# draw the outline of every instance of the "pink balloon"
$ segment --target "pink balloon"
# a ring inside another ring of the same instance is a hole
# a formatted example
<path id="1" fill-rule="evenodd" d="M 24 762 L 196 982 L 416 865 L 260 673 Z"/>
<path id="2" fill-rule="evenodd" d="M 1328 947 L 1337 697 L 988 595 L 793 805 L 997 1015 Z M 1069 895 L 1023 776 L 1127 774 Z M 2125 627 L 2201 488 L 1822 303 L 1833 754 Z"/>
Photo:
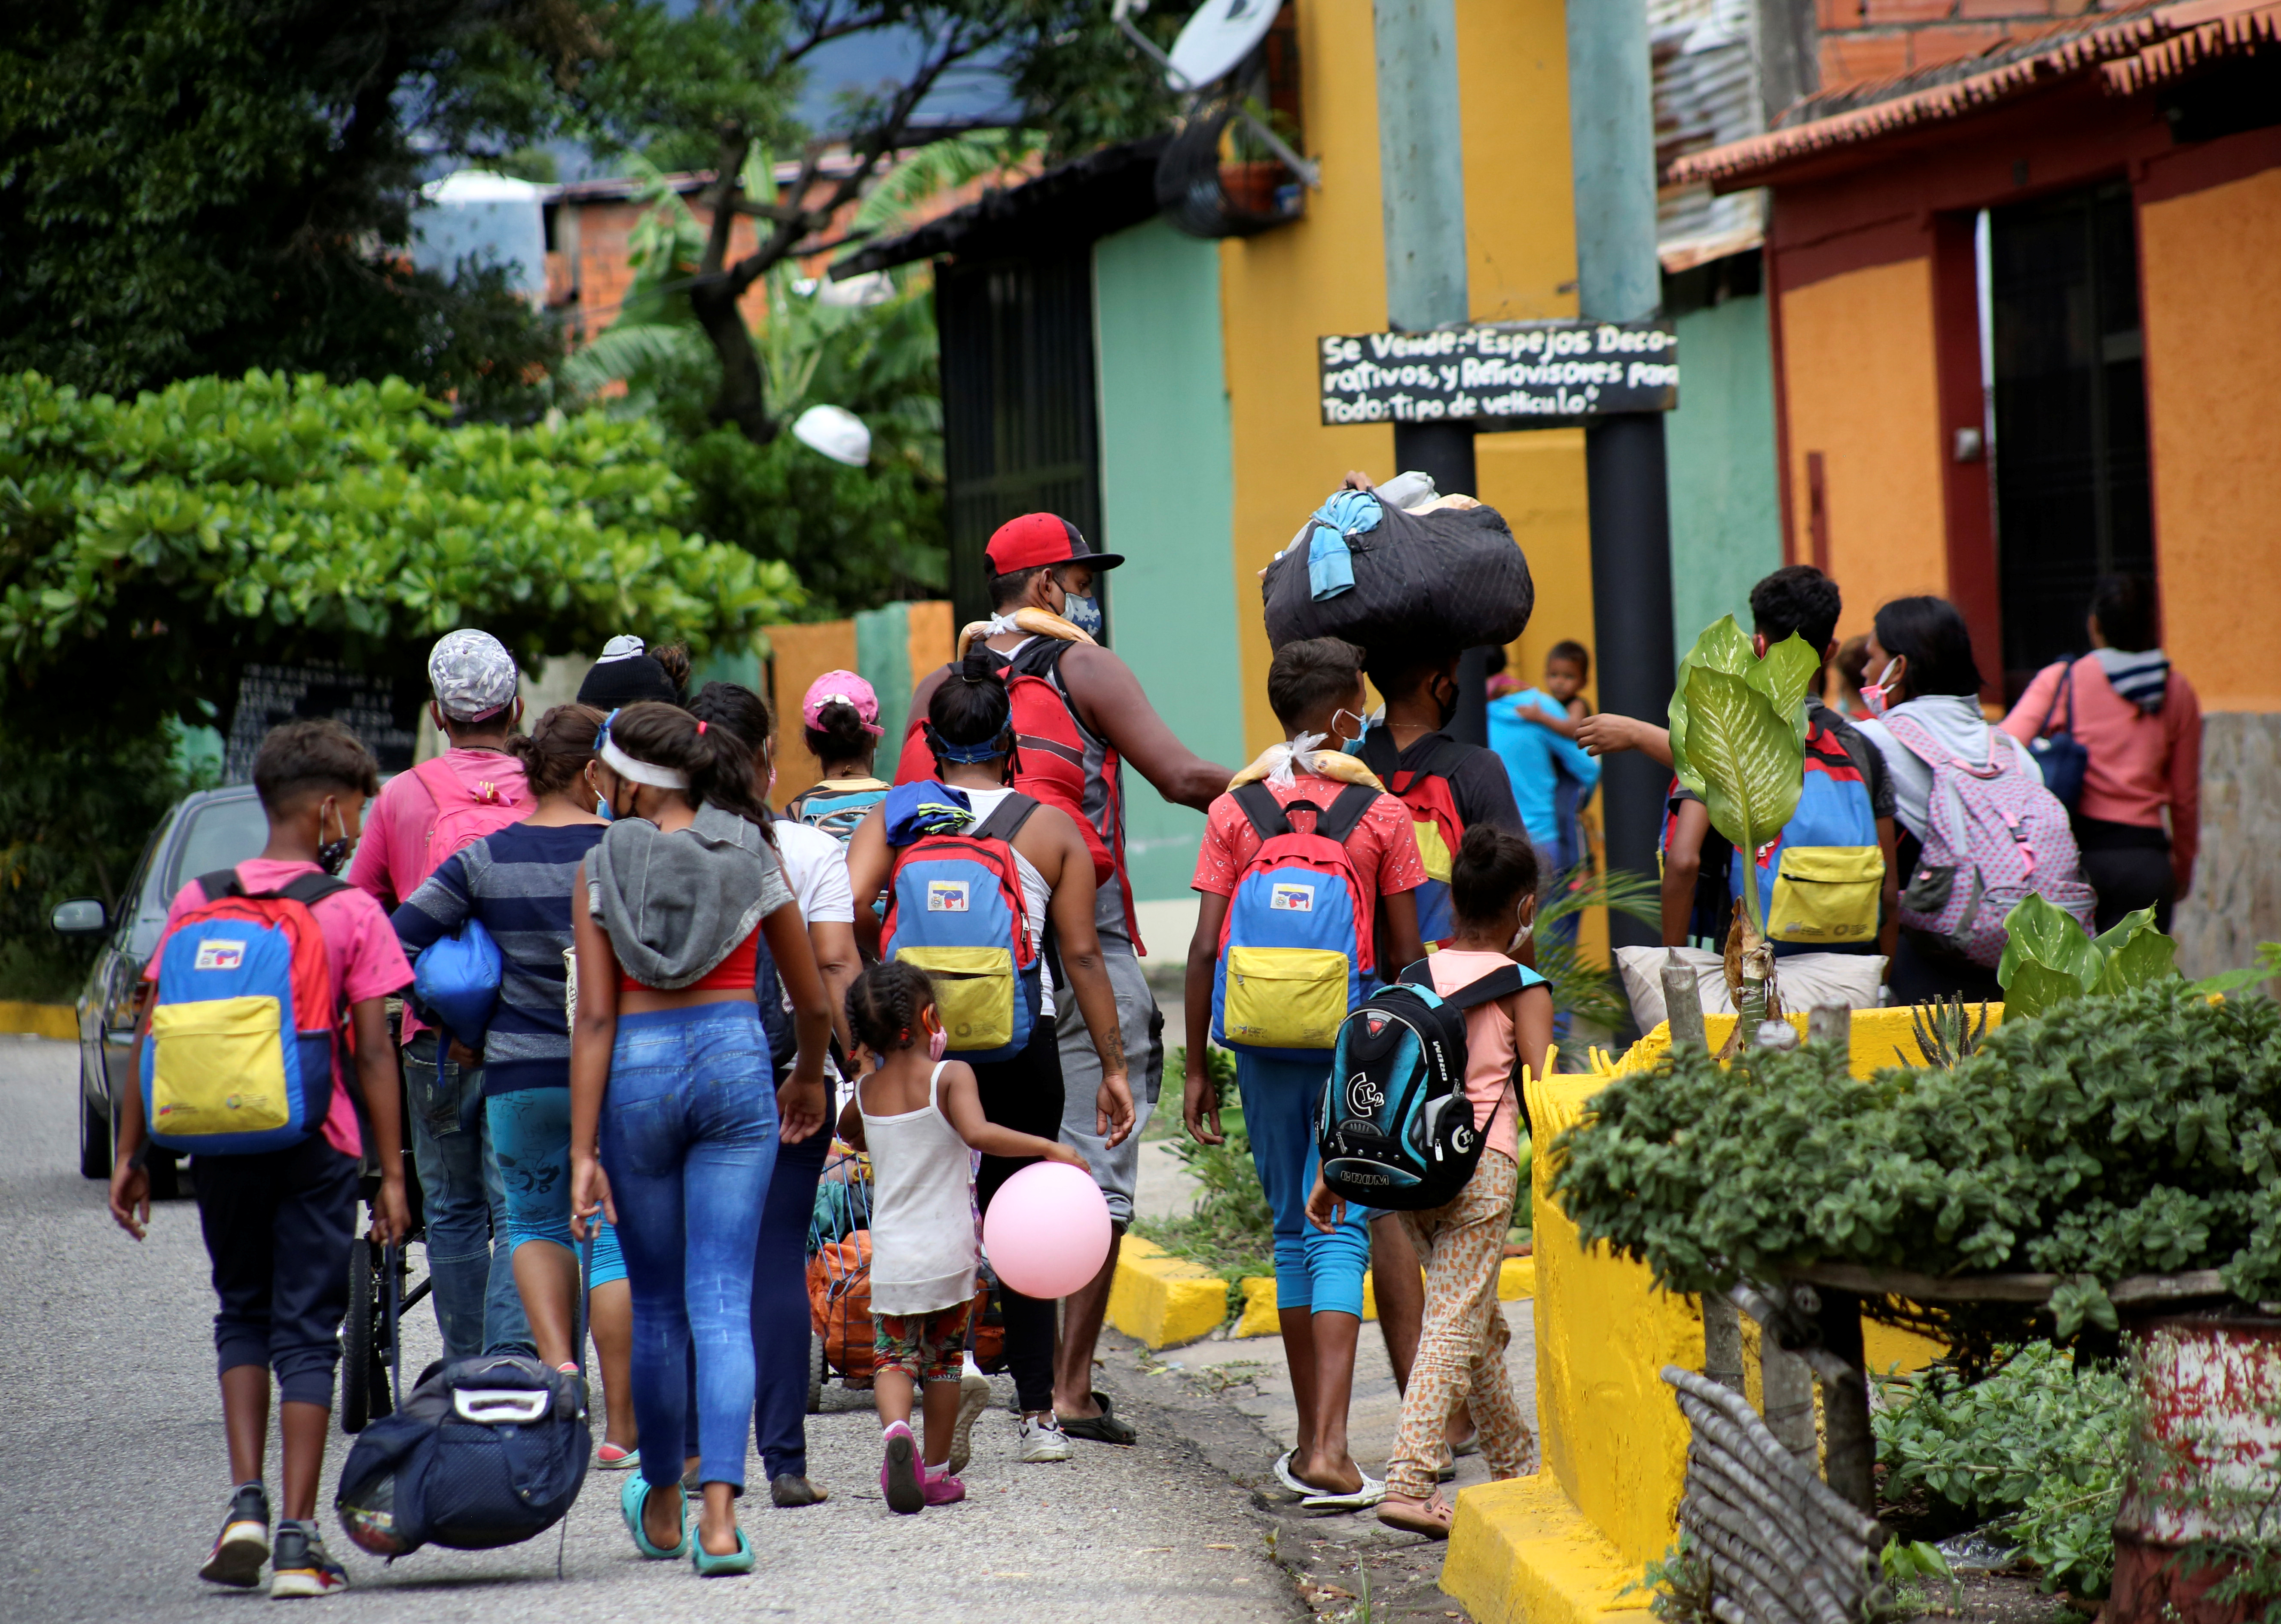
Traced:
<path id="1" fill-rule="evenodd" d="M 1005 1285 L 1027 1296 L 1048 1300 L 1061 1299 L 1094 1279 L 1107 1257 L 1111 1239 L 1111 1220 L 1107 1203 L 1086 1170 L 1055 1162 L 1040 1162 L 1015 1173 L 997 1192 L 984 1219 L 984 1241 L 990 1264 Z"/>

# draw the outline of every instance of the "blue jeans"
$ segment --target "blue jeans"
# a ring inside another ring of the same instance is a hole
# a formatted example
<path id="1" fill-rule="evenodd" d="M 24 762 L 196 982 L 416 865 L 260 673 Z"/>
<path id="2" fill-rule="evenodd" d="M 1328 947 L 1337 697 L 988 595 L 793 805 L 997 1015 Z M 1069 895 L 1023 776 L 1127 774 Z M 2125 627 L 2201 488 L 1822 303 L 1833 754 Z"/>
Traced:
<path id="1" fill-rule="evenodd" d="M 755 1371 L 750 1316 L 755 1250 L 777 1148 L 777 1117 L 768 1044 L 752 1001 L 722 1001 L 620 1017 L 599 1126 L 601 1162 L 611 1188 L 633 1303 L 632 1388 L 636 1417 L 644 1440 L 686 1438 L 692 1402 L 690 1359 L 694 1355 L 693 1396 L 700 1481 L 744 1488 L 746 1431 L 754 1410 Z M 642 1474 L 654 1487 L 679 1481 L 683 1462 L 669 1450 L 643 1450 Z"/>
<path id="2" fill-rule="evenodd" d="M 570 1231 L 569 1170 L 569 1092 L 567 1087 L 523 1089 L 491 1096 L 484 1102 L 493 1157 L 504 1189 L 507 1247 L 511 1251 L 533 1241 L 548 1241 L 575 1255 L 580 1249 Z M 615 1228 L 605 1218 L 595 1224 L 590 1286 L 599 1287 L 625 1279 L 626 1272 Z"/>
<path id="3" fill-rule="evenodd" d="M 482 1072 L 438 1057 L 439 1035 L 432 1030 L 420 1033 L 402 1051 L 411 1146 L 421 1187 L 427 1251 L 437 1320 L 447 1358 L 534 1346 L 513 1274 L 503 1188 L 482 1108 Z"/>
<path id="4" fill-rule="evenodd" d="M 1314 1115 L 1330 1069 L 1327 1052 L 1320 1061 L 1295 1061 L 1237 1051 L 1237 1071 L 1246 1134 L 1272 1213 L 1278 1311 L 1310 1307 L 1315 1311 L 1362 1312 L 1362 1285 L 1370 1254 L 1366 1211 L 1349 1202 L 1337 1227 L 1326 1233 L 1313 1228 L 1304 1210 L 1318 1170 Z"/>
<path id="5" fill-rule="evenodd" d="M 779 1145 L 759 1229 L 751 1303 L 751 1323 L 758 1385 L 754 1428 L 768 1478 L 807 1475 L 805 1420 L 811 1323 L 806 1281 L 806 1243 L 813 1218 L 816 1193 L 833 1135 L 828 1124 L 797 1144 Z"/>

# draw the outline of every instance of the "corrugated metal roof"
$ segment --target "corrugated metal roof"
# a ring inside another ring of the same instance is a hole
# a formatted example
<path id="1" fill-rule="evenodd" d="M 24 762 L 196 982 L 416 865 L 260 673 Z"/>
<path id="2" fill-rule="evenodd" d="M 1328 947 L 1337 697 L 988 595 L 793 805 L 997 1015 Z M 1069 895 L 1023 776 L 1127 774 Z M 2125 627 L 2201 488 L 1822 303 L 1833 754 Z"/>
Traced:
<path id="1" fill-rule="evenodd" d="M 1649 19 L 1653 56 L 1657 159 L 1659 174 L 1684 155 L 1744 139 L 1763 130 L 1762 97 L 1756 67 L 1752 0 L 1649 0 Z M 1704 182 L 1689 181 L 1659 189 L 1658 252 L 1666 270 L 1676 271 L 1754 246 L 1763 238 L 1764 213 L 1762 194 L 1751 192 L 1719 196 Z"/>
<path id="2" fill-rule="evenodd" d="M 2140 0 L 2140 4 L 2058 24 L 2028 39 L 2010 42 L 1979 56 L 1807 99 L 1789 113 L 1778 129 L 1681 156 L 1664 171 L 1666 186 L 1708 185 L 1722 189 L 1751 186 L 1787 162 L 1870 143 L 1910 129 L 1960 119 L 1974 112 L 2097 73 L 2107 93 L 2121 96 L 2144 90 L 2180 76 L 2206 62 L 2281 43 L 2281 0 Z"/>

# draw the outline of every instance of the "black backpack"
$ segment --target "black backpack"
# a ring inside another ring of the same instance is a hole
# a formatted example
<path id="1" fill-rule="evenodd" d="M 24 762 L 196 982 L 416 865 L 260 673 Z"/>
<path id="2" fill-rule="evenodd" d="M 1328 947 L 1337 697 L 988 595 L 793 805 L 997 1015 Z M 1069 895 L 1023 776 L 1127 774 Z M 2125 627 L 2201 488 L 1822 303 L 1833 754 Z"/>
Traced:
<path id="1" fill-rule="evenodd" d="M 1338 1032 L 1331 1073 L 1318 1108 L 1317 1134 L 1322 1176 L 1332 1193 L 1350 1203 L 1380 1210 L 1425 1210 L 1445 1204 L 1459 1194 L 1478 1165 L 1483 1144 L 1465 1087 L 1467 1056 L 1465 1012 L 1542 982 L 1543 977 L 1515 963 L 1496 971 L 1446 996 L 1434 991 L 1427 962 L 1421 961 L 1363 1001 L 1346 1017 Z"/>
<path id="2" fill-rule="evenodd" d="M 396 1410 L 362 1430 L 343 1467 L 335 1507 L 344 1531 L 359 1549 L 392 1559 L 430 1543 L 458 1550 L 489 1549 L 526 1542 L 553 1527 L 567 1513 L 583 1487 L 592 1447 L 584 1373 L 555 1371 L 529 1354 L 489 1354 L 438 1362 L 424 1373 L 407 1399 L 401 1388 L 397 1271 L 391 1264 L 382 1271 L 386 1278 Z M 582 1290 L 576 1342 L 583 1352 L 585 1338 L 584 1294 Z"/>

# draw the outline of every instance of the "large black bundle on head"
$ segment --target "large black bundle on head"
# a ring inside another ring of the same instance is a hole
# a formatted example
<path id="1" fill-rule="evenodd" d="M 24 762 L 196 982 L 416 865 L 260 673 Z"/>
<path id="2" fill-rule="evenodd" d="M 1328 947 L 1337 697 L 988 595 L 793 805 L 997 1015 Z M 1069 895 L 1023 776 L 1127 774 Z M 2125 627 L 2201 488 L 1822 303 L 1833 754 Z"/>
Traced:
<path id="1" fill-rule="evenodd" d="M 1525 556 L 1501 514 L 1489 507 L 1442 507 L 1416 514 L 1375 500 L 1377 522 L 1345 532 L 1352 576 L 1351 588 L 1318 599 L 1309 568 L 1313 524 L 1303 530 L 1293 546 L 1269 566 L 1262 581 L 1265 626 L 1272 645 L 1333 635 L 1367 647 L 1400 644 L 1459 648 L 1510 643 L 1525 630 L 1534 607 L 1534 584 Z M 1367 519 L 1367 507 L 1357 515 L 1349 511 L 1349 523 Z"/>

